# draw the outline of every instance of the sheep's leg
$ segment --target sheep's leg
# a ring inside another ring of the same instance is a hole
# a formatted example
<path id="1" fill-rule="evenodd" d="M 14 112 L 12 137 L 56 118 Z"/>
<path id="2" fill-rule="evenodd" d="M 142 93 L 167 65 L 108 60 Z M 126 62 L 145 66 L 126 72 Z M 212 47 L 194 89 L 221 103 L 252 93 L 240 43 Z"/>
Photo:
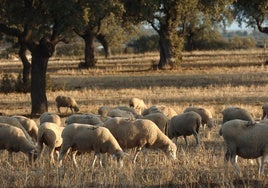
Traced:
<path id="1" fill-rule="evenodd" d="M 100 154 L 100 166 L 102 167 L 106 167 L 107 163 L 107 155 L 105 154 Z"/>
<path id="2" fill-rule="evenodd" d="M 60 106 L 57 106 L 58 112 L 61 113 L 60 108 Z"/>
<path id="3" fill-rule="evenodd" d="M 186 135 L 183 135 L 186 145 L 186 147 L 188 147 L 188 143 Z"/>
<path id="4" fill-rule="evenodd" d="M 8 156 L 10 164 L 13 164 L 13 158 L 12 151 L 8 151 Z"/>
<path id="5" fill-rule="evenodd" d="M 73 151 L 75 152 L 72 152 L 72 158 L 73 164 L 74 164 L 77 169 L 78 167 L 78 163 L 77 165 L 76 157 L 77 151 Z"/>
<path id="6" fill-rule="evenodd" d="M 194 132 L 194 134 L 196 141 L 196 146 L 199 146 L 200 145 L 200 141 L 199 134 L 196 132 Z"/>
<path id="7" fill-rule="evenodd" d="M 69 148 L 65 147 L 62 146 L 60 152 L 58 160 L 60 167 L 62 165 L 62 161 L 63 159 L 69 151 Z"/>
<path id="8" fill-rule="evenodd" d="M 268 155 L 264 153 L 262 157 L 261 156 L 261 160 L 260 163 L 261 161 L 259 169 L 259 174 L 263 174 L 264 173 L 264 169 L 267 156 Z"/>
<path id="9" fill-rule="evenodd" d="M 52 148 L 50 148 L 49 157 L 50 155 L 50 164 L 54 165 L 55 164 L 54 155 L 55 148 L 50 149 Z"/>
<path id="10" fill-rule="evenodd" d="M 230 160 L 233 167 L 234 167 L 235 173 L 239 175 L 240 173 L 239 167 L 238 166 L 236 162 L 236 155 L 231 154 L 231 156 Z"/>
<path id="11" fill-rule="evenodd" d="M 94 154 L 94 159 L 92 164 L 92 168 L 94 168 L 96 160 L 97 160 L 98 156 L 98 154 Z"/>
<path id="12" fill-rule="evenodd" d="M 137 147 L 139 148 L 136 148 L 136 150 L 133 160 L 134 165 L 136 162 L 137 157 L 139 152 L 140 152 L 142 148 L 141 147 Z"/>

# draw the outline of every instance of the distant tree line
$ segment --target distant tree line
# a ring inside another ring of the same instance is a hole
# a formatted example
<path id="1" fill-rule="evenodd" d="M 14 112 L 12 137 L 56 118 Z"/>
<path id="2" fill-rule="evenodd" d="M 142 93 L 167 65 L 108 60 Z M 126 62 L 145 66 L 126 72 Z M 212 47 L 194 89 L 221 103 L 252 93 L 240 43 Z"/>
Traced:
<path id="1" fill-rule="evenodd" d="M 39 114 L 48 111 L 46 92 L 46 76 L 47 66 L 49 59 L 54 53 L 57 45 L 61 42 L 68 43 L 76 36 L 80 37 L 84 43 L 84 61 L 79 64 L 79 68 L 94 68 L 97 63 L 94 44 L 96 40 L 103 46 L 105 56 L 108 57 L 111 52 L 111 47 L 125 44 L 140 25 L 145 23 L 149 24 L 157 35 L 158 50 L 160 58 L 157 66 L 159 69 L 179 67 L 182 60 L 181 53 L 185 47 L 188 49 L 196 49 L 204 39 L 196 34 L 200 33 L 204 36 L 208 36 L 211 42 L 216 41 L 218 35 L 212 35 L 220 26 L 224 26 L 236 19 L 240 23 L 245 22 L 250 26 L 255 27 L 261 32 L 268 33 L 268 28 L 264 24 L 267 19 L 267 14 L 268 0 L 255 0 L 251 1 L 245 0 L 185 0 L 181 1 L 175 0 L 148 0 L 144 1 L 138 0 L 56 0 L 48 0 L 44 1 L 40 0 L 16 0 L 10 1 L 0 0 L 0 29 L 1 37 L 8 36 L 16 40 L 16 45 L 19 48 L 18 53 L 23 65 L 22 77 L 23 83 L 31 85 L 31 90 L 32 114 Z M 26 55 L 27 51 L 31 52 L 32 57 L 30 61 Z M 147 37 L 148 41 L 153 42 L 149 45 L 155 45 L 153 38 Z M 138 49 L 142 50 L 141 45 Z"/>

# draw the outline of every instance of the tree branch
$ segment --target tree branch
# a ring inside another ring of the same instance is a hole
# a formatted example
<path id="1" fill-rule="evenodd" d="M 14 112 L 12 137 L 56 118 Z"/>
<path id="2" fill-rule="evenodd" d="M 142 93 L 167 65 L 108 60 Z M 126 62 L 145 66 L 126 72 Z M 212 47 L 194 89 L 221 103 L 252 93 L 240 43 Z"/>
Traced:
<path id="1" fill-rule="evenodd" d="M 256 21 L 258 29 L 260 32 L 268 34 L 268 27 L 263 27 L 262 24 L 264 20 L 262 19 L 260 19 L 256 18 Z"/>
<path id="2" fill-rule="evenodd" d="M 10 36 L 19 37 L 21 35 L 21 31 L 17 29 L 9 27 L 4 24 L 0 24 L 0 32 L 1 32 L 5 34 Z"/>

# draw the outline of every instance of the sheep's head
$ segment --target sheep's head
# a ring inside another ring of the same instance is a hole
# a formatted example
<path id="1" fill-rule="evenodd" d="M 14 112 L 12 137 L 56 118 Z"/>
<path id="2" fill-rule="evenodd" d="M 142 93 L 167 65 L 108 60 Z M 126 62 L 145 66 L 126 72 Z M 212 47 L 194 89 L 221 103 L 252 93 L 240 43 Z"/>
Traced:
<path id="1" fill-rule="evenodd" d="M 79 109 L 76 105 L 74 108 L 75 113 L 76 112 L 80 111 L 79 110 Z"/>
<path id="2" fill-rule="evenodd" d="M 123 159 L 125 155 L 128 155 L 124 152 L 119 150 L 113 154 L 113 157 L 115 157 L 117 161 L 119 168 L 123 167 Z"/>
<path id="3" fill-rule="evenodd" d="M 34 162 L 37 158 L 39 154 L 39 150 L 38 149 L 34 149 L 32 150 L 28 153 L 29 161 L 30 163 Z"/>
<path id="4" fill-rule="evenodd" d="M 174 160 L 178 159 L 176 158 L 177 146 L 172 142 L 168 145 L 167 149 L 166 154 L 167 152 L 167 156 L 173 160 Z"/>

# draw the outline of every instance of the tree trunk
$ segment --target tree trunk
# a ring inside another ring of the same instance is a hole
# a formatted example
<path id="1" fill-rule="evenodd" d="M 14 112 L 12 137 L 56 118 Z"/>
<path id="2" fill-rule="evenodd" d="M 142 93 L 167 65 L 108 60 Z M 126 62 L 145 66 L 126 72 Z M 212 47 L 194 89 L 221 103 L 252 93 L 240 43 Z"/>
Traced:
<path id="1" fill-rule="evenodd" d="M 48 111 L 48 106 L 46 94 L 46 74 L 48 61 L 49 59 L 52 55 L 54 51 L 54 45 L 47 40 L 42 40 L 42 38 L 39 44 L 39 45 L 35 47 L 32 51 L 32 57 L 31 78 L 31 97 L 32 107 L 31 114 L 34 115 L 41 114 Z"/>
<path id="2" fill-rule="evenodd" d="M 167 36 L 163 32 L 159 32 L 159 45 L 160 55 L 160 59 L 158 64 L 158 68 L 162 69 L 169 66 L 173 69 L 174 63 L 172 60 L 171 43 Z"/>
<path id="3" fill-rule="evenodd" d="M 79 64 L 79 68 L 91 68 L 95 67 L 96 63 L 95 54 L 94 45 L 94 41 L 95 35 L 92 31 L 88 31 L 82 36 L 85 42 L 85 62 L 83 62 Z"/>
<path id="4" fill-rule="evenodd" d="M 111 51 L 109 47 L 108 41 L 106 40 L 104 35 L 103 34 L 99 34 L 96 36 L 98 40 L 102 45 L 104 49 L 104 53 L 106 58 L 107 58 L 111 55 Z"/>
<path id="5" fill-rule="evenodd" d="M 30 78 L 30 73 L 31 65 L 26 56 L 26 52 L 27 48 L 26 46 L 21 44 L 19 52 L 19 56 L 21 59 L 23 66 L 23 78 L 22 76 L 24 87 L 24 92 L 27 92 L 28 91 L 28 87 L 30 83 L 29 84 Z"/>

